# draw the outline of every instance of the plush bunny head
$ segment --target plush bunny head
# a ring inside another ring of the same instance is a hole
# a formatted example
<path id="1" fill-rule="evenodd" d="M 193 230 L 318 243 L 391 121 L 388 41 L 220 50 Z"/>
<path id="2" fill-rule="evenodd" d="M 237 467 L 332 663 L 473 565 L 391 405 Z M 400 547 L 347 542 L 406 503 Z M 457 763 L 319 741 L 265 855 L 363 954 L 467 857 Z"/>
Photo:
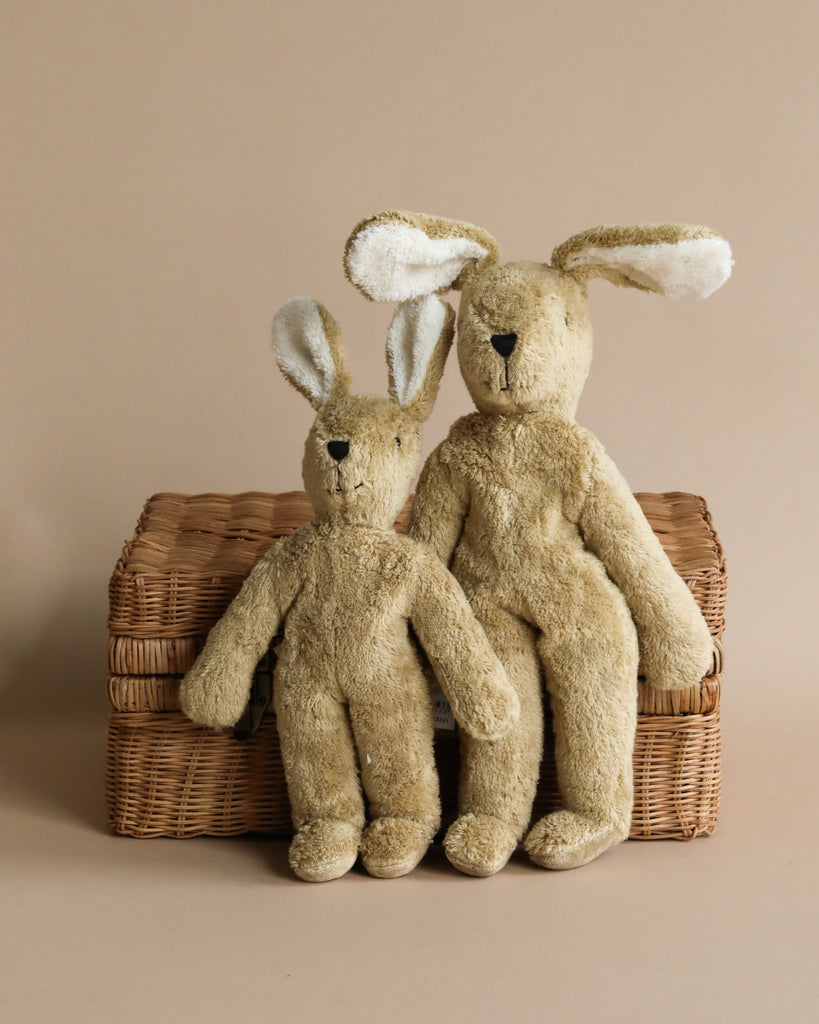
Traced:
<path id="1" fill-rule="evenodd" d="M 540 411 L 573 418 L 590 365 L 592 341 L 586 286 L 590 277 L 602 277 L 614 283 L 674 297 L 706 297 L 722 285 L 730 274 L 732 260 L 729 244 L 711 229 L 684 225 L 645 225 L 630 227 L 599 227 L 572 237 L 553 251 L 551 264 L 528 262 L 500 264 L 498 243 L 480 227 L 428 215 L 389 211 L 363 221 L 352 232 L 345 251 L 345 270 L 350 281 L 370 299 L 398 301 L 455 288 L 462 292 L 458 321 L 458 357 L 464 380 L 479 411 L 500 414 Z"/>
<path id="2" fill-rule="evenodd" d="M 432 410 L 454 331 L 454 310 L 433 295 L 400 304 L 390 325 L 387 342 L 389 399 L 350 394 L 351 382 L 340 331 L 327 309 L 306 296 L 291 300 L 275 315 L 273 333 L 275 357 L 283 374 L 312 404 L 318 413 L 306 441 L 303 463 L 303 480 L 316 515 L 337 514 L 343 521 L 390 527 L 406 501 L 419 466 L 422 425 Z"/>

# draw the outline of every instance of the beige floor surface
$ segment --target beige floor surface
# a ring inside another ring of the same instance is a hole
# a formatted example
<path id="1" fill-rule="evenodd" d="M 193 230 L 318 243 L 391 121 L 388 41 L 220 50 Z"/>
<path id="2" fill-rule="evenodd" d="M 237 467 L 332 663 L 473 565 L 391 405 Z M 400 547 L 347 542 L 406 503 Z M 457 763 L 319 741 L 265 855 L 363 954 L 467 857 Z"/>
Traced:
<path id="1" fill-rule="evenodd" d="M 817 845 L 815 743 L 812 722 L 777 721 L 732 723 L 725 733 L 725 788 L 720 826 L 715 836 L 690 842 L 626 843 L 583 869 L 563 874 L 543 872 L 521 855 L 491 880 L 470 879 L 454 873 L 437 847 L 411 877 L 374 881 L 358 869 L 335 883 L 313 886 L 296 881 L 288 872 L 285 842 L 261 839 L 132 840 L 107 833 L 102 796 L 104 713 L 63 721 L 8 717 L 0 729 L 0 905 L 2 909 L 0 1019 L 9 1024 L 119 1022 L 405 1021 L 748 1022 L 815 1021 L 819 1002 L 817 947 Z"/>

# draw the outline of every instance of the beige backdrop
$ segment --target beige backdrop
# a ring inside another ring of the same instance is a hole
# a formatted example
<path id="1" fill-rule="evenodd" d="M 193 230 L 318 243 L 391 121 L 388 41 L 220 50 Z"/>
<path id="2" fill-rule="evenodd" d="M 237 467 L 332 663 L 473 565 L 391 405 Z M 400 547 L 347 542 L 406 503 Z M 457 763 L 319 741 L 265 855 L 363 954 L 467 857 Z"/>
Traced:
<path id="1" fill-rule="evenodd" d="M 688 489 L 707 496 L 728 554 L 730 579 L 725 688 L 727 817 L 738 804 L 756 815 L 745 769 L 762 759 L 775 779 L 779 759 L 819 710 L 816 682 L 816 325 L 817 7 L 810 3 L 721 0 L 590 2 L 299 2 L 4 2 L 2 6 L 2 234 L 5 262 L 0 284 L 2 325 L 2 636 L 0 697 L 7 715 L 57 706 L 103 719 L 106 580 L 147 496 L 161 490 L 284 490 L 300 486 L 301 444 L 312 417 L 306 402 L 284 384 L 269 353 L 269 328 L 274 311 L 292 295 L 308 293 L 328 304 L 346 333 L 355 383 L 361 390 L 384 392 L 383 339 L 391 310 L 365 302 L 342 278 L 342 244 L 357 219 L 383 208 L 400 207 L 474 221 L 496 234 L 506 258 L 547 259 L 555 243 L 600 222 L 683 221 L 713 225 L 733 243 L 735 277 L 707 302 L 674 302 L 596 283 L 591 286 L 597 349 L 579 419 L 599 435 L 636 490 Z M 425 442 L 428 451 L 470 405 L 453 358 Z M 814 799 L 813 776 L 796 803 Z"/>

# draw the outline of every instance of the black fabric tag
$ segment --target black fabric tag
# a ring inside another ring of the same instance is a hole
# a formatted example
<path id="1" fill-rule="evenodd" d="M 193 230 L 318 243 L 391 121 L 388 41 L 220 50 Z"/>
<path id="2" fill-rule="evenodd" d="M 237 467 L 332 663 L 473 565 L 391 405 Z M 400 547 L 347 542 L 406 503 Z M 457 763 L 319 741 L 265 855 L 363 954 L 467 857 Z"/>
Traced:
<path id="1" fill-rule="evenodd" d="M 233 738 L 242 741 L 247 740 L 259 730 L 267 710 L 272 701 L 273 691 L 273 680 L 277 657 L 276 648 L 284 639 L 283 634 L 279 633 L 272 640 L 267 651 L 258 664 L 255 671 L 248 703 L 241 717 L 232 730 Z"/>

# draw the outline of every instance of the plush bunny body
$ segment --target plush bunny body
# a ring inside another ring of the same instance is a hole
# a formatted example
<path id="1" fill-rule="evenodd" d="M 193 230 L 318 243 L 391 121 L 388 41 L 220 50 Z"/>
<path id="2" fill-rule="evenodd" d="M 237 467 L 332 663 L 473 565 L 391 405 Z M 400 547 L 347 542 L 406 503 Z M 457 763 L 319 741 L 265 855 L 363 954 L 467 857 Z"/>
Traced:
<path id="1" fill-rule="evenodd" d="M 553 869 L 580 866 L 628 835 L 633 799 L 632 765 L 638 666 L 653 686 L 669 689 L 693 686 L 707 670 L 713 653 L 710 635 L 690 592 L 670 565 L 626 483 L 593 435 L 575 423 L 574 414 L 592 357 L 586 282 L 591 275 L 667 294 L 705 294 L 723 282 L 731 267 L 728 245 L 709 229 L 676 226 L 594 229 L 555 249 L 551 266 L 537 263 L 498 264 L 498 245 L 481 228 L 418 214 L 385 213 L 362 223 L 351 235 L 346 254 L 347 276 L 372 299 L 401 298 L 454 286 L 462 290 L 458 327 L 458 353 L 462 374 L 478 411 L 458 421 L 424 466 L 414 504 L 411 534 L 430 544 L 459 580 L 518 694 L 522 715 L 513 730 L 494 744 L 463 736 L 460 814 L 444 842 L 449 860 L 466 873 L 488 876 L 503 866 L 528 826 L 536 786 L 543 740 L 542 677 L 550 692 L 562 809 L 535 823 L 526 837 L 526 847 L 534 862 Z"/>
<path id="2" fill-rule="evenodd" d="M 274 703 L 296 835 L 289 851 L 291 866 L 302 879 L 321 881 L 337 877 L 350 869 L 360 851 L 367 871 L 382 878 L 404 874 L 417 864 L 440 824 L 438 785 L 433 756 L 433 723 L 430 690 L 409 632 L 412 626 L 464 728 L 487 740 L 496 737 L 517 718 L 517 699 L 456 581 L 427 547 L 394 531 L 393 522 L 406 500 L 419 463 L 421 424 L 431 409 L 453 331 L 453 314 L 436 299 L 401 307 L 392 324 L 389 350 L 392 400 L 351 395 L 339 331 L 326 310 L 309 300 L 293 300 L 278 313 L 274 328 L 279 366 L 319 410 L 305 447 L 303 477 L 317 516 L 268 552 L 210 635 L 204 650 L 181 686 L 182 707 L 193 720 L 213 727 L 235 724 L 246 704 L 255 665 L 282 624 L 286 625 L 274 682 Z M 371 823 L 363 833 L 365 818 L 359 775 L 369 801 Z"/>

